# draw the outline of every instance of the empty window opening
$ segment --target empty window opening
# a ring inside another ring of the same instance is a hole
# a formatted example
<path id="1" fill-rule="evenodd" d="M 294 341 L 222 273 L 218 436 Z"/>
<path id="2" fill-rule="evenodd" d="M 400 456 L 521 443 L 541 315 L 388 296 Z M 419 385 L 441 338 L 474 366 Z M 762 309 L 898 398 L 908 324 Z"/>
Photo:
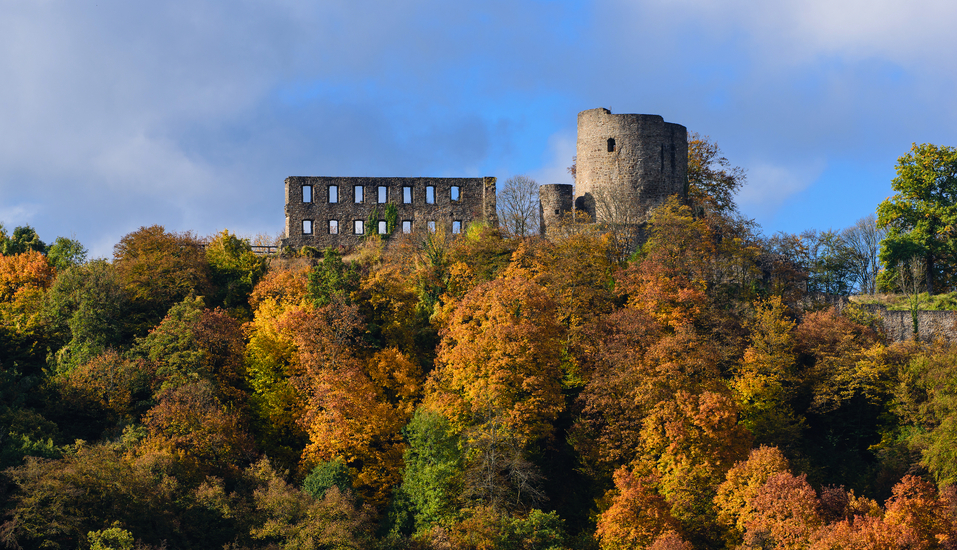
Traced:
<path id="1" fill-rule="evenodd" d="M 426 186 L 426 204 L 435 204 L 435 190 L 434 186 Z"/>
<path id="2" fill-rule="evenodd" d="M 434 233 L 436 228 L 435 221 L 428 221 L 427 224 L 428 231 Z"/>
<path id="3" fill-rule="evenodd" d="M 303 185 L 302 188 L 302 203 L 311 203 L 313 199 L 312 198 L 312 185 Z"/>
<path id="4" fill-rule="evenodd" d="M 408 186 L 403 186 L 403 204 L 412 204 L 412 187 Z"/>
<path id="5" fill-rule="evenodd" d="M 311 235 L 313 232 L 313 220 L 303 220 L 302 225 L 302 231 L 303 235 Z"/>
<path id="6" fill-rule="evenodd" d="M 462 222 L 459 220 L 454 220 L 452 223 L 452 232 L 453 234 L 457 234 L 461 233 Z"/>
<path id="7" fill-rule="evenodd" d="M 328 188 L 328 195 L 329 203 L 338 203 L 338 185 L 330 185 Z"/>
<path id="8" fill-rule="evenodd" d="M 354 203 L 362 203 L 364 198 L 364 188 L 361 186 L 354 186 Z"/>
<path id="9" fill-rule="evenodd" d="M 364 221 L 362 220 L 355 220 L 354 223 L 354 234 L 359 235 L 363 235 L 364 233 Z"/>
<path id="10" fill-rule="evenodd" d="M 388 198 L 388 188 L 385 186 L 377 186 L 377 203 L 383 204 L 387 202 Z"/>
<path id="11" fill-rule="evenodd" d="M 407 234 L 412 232 L 412 221 L 410 220 L 403 220 L 402 223 L 402 232 Z"/>
<path id="12" fill-rule="evenodd" d="M 450 197 L 451 201 L 456 202 L 460 200 L 460 187 L 458 186 L 451 186 L 450 191 Z"/>
<path id="13" fill-rule="evenodd" d="M 383 235 L 387 234 L 387 222 L 384 220 L 379 220 L 378 223 L 378 234 Z"/>
<path id="14" fill-rule="evenodd" d="M 329 229 L 329 234 L 333 235 L 337 235 L 339 232 L 338 224 L 338 220 L 329 220 L 329 224 L 328 231 Z"/>
<path id="15" fill-rule="evenodd" d="M 607 141 L 607 151 L 610 152 L 614 152 L 616 144 L 615 143 L 615 139 L 613 138 L 608 138 Z"/>

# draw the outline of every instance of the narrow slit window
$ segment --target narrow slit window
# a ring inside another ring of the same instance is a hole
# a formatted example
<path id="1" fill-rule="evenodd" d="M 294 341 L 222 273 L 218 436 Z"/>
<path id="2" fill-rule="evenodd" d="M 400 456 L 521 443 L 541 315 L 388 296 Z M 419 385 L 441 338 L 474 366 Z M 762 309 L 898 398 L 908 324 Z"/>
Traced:
<path id="1" fill-rule="evenodd" d="M 302 231 L 303 235 L 311 235 L 313 232 L 313 220 L 303 220 L 302 225 Z"/>
<path id="2" fill-rule="evenodd" d="M 329 220 L 329 234 L 332 235 L 336 235 L 339 233 L 338 224 L 338 220 Z"/>
<path id="3" fill-rule="evenodd" d="M 410 220 L 403 220 L 402 225 L 402 232 L 407 234 L 412 232 L 412 221 Z"/>
<path id="4" fill-rule="evenodd" d="M 426 186 L 426 204 L 435 204 L 435 190 L 434 186 Z"/>
<path id="5" fill-rule="evenodd" d="M 436 228 L 435 221 L 428 221 L 427 223 L 427 227 L 429 232 L 434 233 Z"/>
<path id="6" fill-rule="evenodd" d="M 362 220 L 355 220 L 354 223 L 354 234 L 359 235 L 363 235 L 364 233 L 364 221 Z"/>
<path id="7" fill-rule="evenodd" d="M 302 203 L 309 203 L 313 202 L 312 195 L 312 185 L 303 185 L 302 188 Z"/>
<path id="8" fill-rule="evenodd" d="M 403 204 L 412 204 L 412 187 L 408 186 L 403 186 Z"/>
<path id="9" fill-rule="evenodd" d="M 338 185 L 330 185 L 328 188 L 328 195 L 329 203 L 338 203 Z"/>
<path id="10" fill-rule="evenodd" d="M 450 191 L 450 197 L 451 201 L 456 202 L 460 201 L 460 187 L 458 186 L 451 186 Z"/>
<path id="11" fill-rule="evenodd" d="M 459 234 L 461 233 L 462 223 L 460 220 L 454 220 L 452 223 L 452 233 L 455 234 Z"/>
<path id="12" fill-rule="evenodd" d="M 377 186 L 377 202 L 382 205 L 388 201 L 388 188 L 385 186 Z"/>
<path id="13" fill-rule="evenodd" d="M 614 138 L 608 138 L 607 141 L 607 151 L 610 152 L 614 152 L 615 150 L 616 143 Z"/>
<path id="14" fill-rule="evenodd" d="M 362 203 L 364 198 L 364 188 L 361 186 L 354 186 L 354 203 Z"/>
<path id="15" fill-rule="evenodd" d="M 387 222 L 384 220 L 379 220 L 378 223 L 378 234 L 383 235 L 387 234 Z"/>

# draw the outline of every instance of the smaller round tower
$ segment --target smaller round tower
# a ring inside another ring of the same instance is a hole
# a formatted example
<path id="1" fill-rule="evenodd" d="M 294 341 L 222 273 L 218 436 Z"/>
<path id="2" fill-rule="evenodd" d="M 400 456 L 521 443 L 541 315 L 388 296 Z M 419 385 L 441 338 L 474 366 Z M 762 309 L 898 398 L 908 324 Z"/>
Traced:
<path id="1" fill-rule="evenodd" d="M 562 223 L 564 216 L 572 212 L 574 190 L 574 186 L 570 184 L 542 184 L 539 189 L 540 219 L 540 234 L 548 235 L 555 231 Z"/>

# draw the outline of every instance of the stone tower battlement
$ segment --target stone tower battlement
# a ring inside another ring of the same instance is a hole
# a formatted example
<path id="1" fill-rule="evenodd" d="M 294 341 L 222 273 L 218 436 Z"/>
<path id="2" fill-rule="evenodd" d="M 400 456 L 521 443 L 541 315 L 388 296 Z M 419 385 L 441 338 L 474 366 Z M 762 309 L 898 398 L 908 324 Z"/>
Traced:
<path id="1" fill-rule="evenodd" d="M 637 224 L 645 222 L 650 211 L 663 203 L 672 195 L 686 196 L 688 151 L 687 144 L 687 129 L 682 125 L 665 122 L 660 115 L 614 114 L 604 107 L 579 112 L 578 125 L 575 209 L 586 213 L 596 222 Z"/>

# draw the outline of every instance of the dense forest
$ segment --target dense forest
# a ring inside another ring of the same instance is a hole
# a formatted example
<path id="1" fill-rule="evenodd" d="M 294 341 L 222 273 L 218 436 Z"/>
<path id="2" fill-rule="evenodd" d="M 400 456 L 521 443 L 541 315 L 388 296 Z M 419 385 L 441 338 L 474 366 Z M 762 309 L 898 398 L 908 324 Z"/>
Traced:
<path id="1" fill-rule="evenodd" d="M 0 232 L 0 542 L 8 548 L 466 549 L 957 548 L 957 342 L 887 342 L 879 318 L 852 304 L 834 309 L 822 296 L 871 291 L 895 281 L 890 265 L 854 255 L 853 231 L 766 236 L 734 209 L 733 194 L 743 180 L 709 141 L 694 136 L 689 201 L 672 200 L 654 212 L 637 250 L 630 229 L 571 220 L 549 238 L 517 235 L 475 222 L 460 236 L 444 231 L 369 237 L 357 250 L 291 251 L 268 257 L 254 254 L 248 241 L 226 231 L 207 239 L 146 226 L 120 239 L 112 259 L 89 259 L 81 243 L 60 237 L 49 247 L 28 226 Z M 907 230 L 885 207 L 881 224 L 898 252 Z M 949 289 L 947 254 L 934 252 L 937 289 Z"/>

